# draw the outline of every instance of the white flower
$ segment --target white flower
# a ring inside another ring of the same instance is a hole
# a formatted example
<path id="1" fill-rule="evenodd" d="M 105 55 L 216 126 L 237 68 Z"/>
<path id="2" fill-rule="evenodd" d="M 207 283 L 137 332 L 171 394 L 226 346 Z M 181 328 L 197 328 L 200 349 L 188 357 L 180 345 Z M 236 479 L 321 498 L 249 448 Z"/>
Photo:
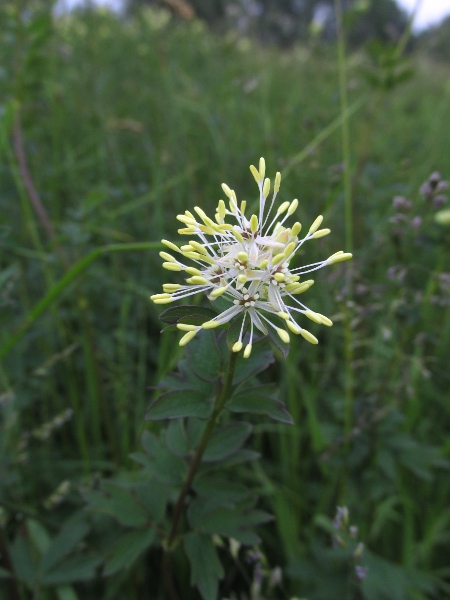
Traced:
<path id="1" fill-rule="evenodd" d="M 243 318 L 239 337 L 233 347 L 233 351 L 238 352 L 242 349 L 246 326 L 250 321 L 250 339 L 244 350 L 244 357 L 249 357 L 255 328 L 266 335 L 269 328 L 273 328 L 284 342 L 289 343 L 289 330 L 293 333 L 302 335 L 309 343 L 317 344 L 317 338 L 298 324 L 295 318 L 297 314 L 302 314 L 317 323 L 331 326 L 332 322 L 326 317 L 311 310 L 297 298 L 315 282 L 310 279 L 303 281 L 302 277 L 325 266 L 351 258 L 351 254 L 340 251 L 323 261 L 291 269 L 290 264 L 296 252 L 306 241 L 322 237 L 330 233 L 330 229 L 319 229 L 324 217 L 318 216 L 304 237 L 298 238 L 303 226 L 297 221 L 290 228 L 283 225 L 297 210 L 298 200 L 283 202 L 275 211 L 274 204 L 280 187 L 281 177 L 279 171 L 275 178 L 270 206 L 265 210 L 272 183 L 265 176 L 265 161 L 261 157 L 258 169 L 252 165 L 250 169 L 259 187 L 259 213 L 246 217 L 246 201 L 238 202 L 235 192 L 223 183 L 222 188 L 228 199 L 228 209 L 223 199 L 219 201 L 214 220 L 210 219 L 200 207 L 194 208 L 196 215 L 188 211 L 176 218 L 186 226 L 177 232 L 191 237 L 188 244 L 180 247 L 166 240 L 161 241 L 180 257 L 164 252 L 159 253 L 164 260 L 163 267 L 172 271 L 184 271 L 190 276 L 186 280 L 186 285 L 168 283 L 163 286 L 164 293 L 154 295 L 150 298 L 157 304 L 167 304 L 200 292 L 206 293 L 212 302 L 221 295 L 230 301 L 230 306 L 216 317 L 200 326 L 178 324 L 178 328 L 186 332 L 180 341 L 181 347 L 189 342 L 200 329 L 210 329 L 226 323 L 238 317 Z M 197 267 L 185 265 L 185 258 L 193 261 Z M 280 319 L 280 327 L 273 323 L 274 316 Z"/>

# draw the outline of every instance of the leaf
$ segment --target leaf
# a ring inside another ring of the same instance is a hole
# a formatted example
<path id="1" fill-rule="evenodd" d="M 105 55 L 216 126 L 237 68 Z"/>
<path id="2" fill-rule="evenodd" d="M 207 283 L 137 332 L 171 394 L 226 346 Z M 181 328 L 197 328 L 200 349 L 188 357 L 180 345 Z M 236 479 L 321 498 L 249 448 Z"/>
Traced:
<path id="1" fill-rule="evenodd" d="M 41 581 L 46 585 L 56 585 L 73 583 L 79 581 L 87 581 L 95 578 L 96 574 L 96 570 L 102 560 L 100 557 L 95 557 L 78 556 L 68 559 L 59 565 L 56 569 L 45 574 Z"/>
<path id="2" fill-rule="evenodd" d="M 41 555 L 45 552 L 50 544 L 50 537 L 46 530 L 39 522 L 34 519 L 27 519 L 26 523 L 27 529 L 28 534 L 34 545 L 38 550 Z"/>
<path id="3" fill-rule="evenodd" d="M 12 573 L 6 569 L 2 567 L 0 567 L 0 579 L 4 579 L 12 577 Z"/>
<path id="4" fill-rule="evenodd" d="M 171 490 L 168 486 L 163 484 L 152 477 L 150 479 L 136 486 L 136 493 L 140 502 L 147 510 L 153 525 L 154 524 L 158 524 L 163 520 L 167 503 L 171 494 Z"/>
<path id="5" fill-rule="evenodd" d="M 241 354 L 238 357 L 236 364 L 235 372 L 233 380 L 233 385 L 237 385 L 250 378 L 267 369 L 275 360 L 272 350 L 269 348 L 265 348 L 263 344 L 256 344 L 249 358 L 245 359 Z"/>
<path id="6" fill-rule="evenodd" d="M 186 465 L 184 461 L 170 453 L 165 441 L 165 432 L 162 430 L 160 439 L 150 432 L 144 432 L 142 439 L 142 444 L 148 458 L 144 463 L 151 471 L 157 479 L 168 484 L 177 485 L 181 484 L 184 480 L 186 469 Z M 132 456 L 139 460 L 138 455 Z"/>
<path id="7" fill-rule="evenodd" d="M 220 357 L 213 332 L 209 331 L 202 331 L 192 340 L 186 348 L 186 356 L 190 369 L 194 373 L 201 379 L 210 382 L 214 382 L 218 381 L 222 368 Z"/>
<path id="8" fill-rule="evenodd" d="M 91 507 L 95 510 L 109 514 L 115 518 L 120 523 L 125 526 L 138 527 L 146 525 L 148 516 L 145 510 L 134 498 L 129 492 L 119 487 L 113 482 L 104 481 L 103 484 L 104 491 L 100 492 L 87 492 L 86 497 Z"/>
<path id="9" fill-rule="evenodd" d="M 213 403 L 200 396 L 197 391 L 189 390 L 174 390 L 162 394 L 150 404 L 145 415 L 145 420 L 155 420 L 170 419 L 188 417 L 208 418 L 213 410 Z"/>
<path id="10" fill-rule="evenodd" d="M 217 316 L 217 313 L 213 310 L 209 308 L 193 305 L 183 305 L 172 307 L 162 312 L 158 317 L 161 321 L 170 325 L 175 325 L 180 322 L 187 323 L 191 323 L 197 325 L 210 320 Z M 190 320 L 195 318 L 197 322 Z"/>
<path id="11" fill-rule="evenodd" d="M 215 430 L 210 439 L 203 456 L 203 461 L 218 461 L 228 457 L 239 450 L 249 436 L 252 430 L 252 425 L 248 423 L 243 423 L 231 422 Z"/>
<path id="12" fill-rule="evenodd" d="M 188 519 L 191 527 L 212 535 L 216 534 L 234 538 L 244 544 L 257 544 L 260 540 L 259 536 L 251 530 L 251 527 L 271 520 L 274 518 L 267 513 L 257 510 L 247 509 L 242 505 L 237 504 L 232 508 L 223 507 L 211 502 L 211 499 L 205 499 L 201 497 L 197 497 L 192 502 L 188 510 Z"/>
<path id="13" fill-rule="evenodd" d="M 153 530 L 149 529 L 145 529 L 130 532 L 122 536 L 118 542 L 113 547 L 103 570 L 103 575 L 106 576 L 112 575 L 120 570 L 129 568 L 132 564 L 151 544 L 155 538 L 155 534 Z"/>
<path id="14" fill-rule="evenodd" d="M 209 463 L 203 463 L 200 468 L 200 473 L 205 473 L 216 470 L 219 467 L 223 472 L 223 469 L 243 463 L 243 462 L 254 461 L 260 458 L 260 453 L 249 449 L 243 448 L 234 454 L 224 459 L 219 462 Z"/>
<path id="15" fill-rule="evenodd" d="M 59 533 L 52 539 L 45 553 L 42 558 L 39 570 L 44 571 L 48 570 L 68 555 L 86 535 L 90 529 L 86 521 L 86 515 L 79 513 L 66 521 Z"/>
<path id="16" fill-rule="evenodd" d="M 293 424 L 294 422 L 292 417 L 285 407 L 283 403 L 272 398 L 268 394 L 274 386 L 259 386 L 253 388 L 241 391 L 234 395 L 226 405 L 227 409 L 233 412 L 246 412 L 254 414 L 263 414 L 276 421 L 288 424 Z"/>
<path id="17" fill-rule="evenodd" d="M 59 600 L 79 600 L 77 595 L 73 588 L 69 586 L 63 585 L 65 586 L 60 586 L 55 589 L 58 599 Z"/>
<path id="18" fill-rule="evenodd" d="M 10 556 L 13 566 L 14 573 L 18 580 L 26 583 L 30 586 L 33 586 L 36 576 L 36 566 L 34 563 L 29 540 L 20 531 L 10 546 Z"/>
<path id="19" fill-rule="evenodd" d="M 157 387 L 159 389 L 166 389 L 167 391 L 187 389 L 191 391 L 197 391 L 199 395 L 205 398 L 213 394 L 215 386 L 211 386 L 211 382 L 207 382 L 199 378 L 191 371 L 187 360 L 181 360 L 178 365 L 178 372 L 173 372 L 166 375 L 159 383 Z"/>
<path id="20" fill-rule="evenodd" d="M 241 484 L 232 482 L 227 480 L 222 477 L 200 475 L 196 479 L 193 485 L 193 489 L 200 495 L 205 497 L 223 506 L 232 508 L 237 502 L 245 499 L 248 495 L 246 487 Z"/>
<path id="21" fill-rule="evenodd" d="M 186 422 L 180 419 L 171 421 L 166 431 L 166 443 L 169 450 L 175 455 L 183 458 L 188 456 L 197 446 L 201 438 L 205 425 L 203 421 L 196 419 L 190 419 Z"/>
<path id="22" fill-rule="evenodd" d="M 191 585 L 196 586 L 200 592 L 203 600 L 216 600 L 218 595 L 218 581 L 223 577 L 224 573 L 223 568 L 218 558 L 216 549 L 210 537 L 191 532 L 186 535 L 184 539 L 184 547 L 190 563 L 191 569 Z"/>

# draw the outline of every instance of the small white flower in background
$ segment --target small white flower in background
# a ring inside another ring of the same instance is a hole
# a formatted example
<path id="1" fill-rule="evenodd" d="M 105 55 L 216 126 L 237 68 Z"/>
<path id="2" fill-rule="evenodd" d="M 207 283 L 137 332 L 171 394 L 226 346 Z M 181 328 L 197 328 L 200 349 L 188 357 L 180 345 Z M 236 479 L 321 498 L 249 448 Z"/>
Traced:
<path id="1" fill-rule="evenodd" d="M 331 264 L 349 259 L 353 255 L 339 251 L 323 261 L 291 269 L 290 263 L 298 250 L 307 241 L 322 237 L 330 233 L 330 229 L 320 229 L 324 217 L 318 216 L 304 237 L 299 237 L 302 227 L 298 221 L 290 227 L 285 226 L 286 221 L 295 213 L 299 201 L 284 202 L 275 209 L 274 204 L 280 187 L 281 175 L 278 171 L 274 181 L 272 198 L 267 210 L 266 205 L 271 189 L 271 180 L 265 177 L 265 161 L 261 157 L 258 169 L 251 164 L 250 169 L 259 187 L 259 213 L 246 217 L 246 201 L 238 202 L 235 192 L 223 183 L 222 188 L 228 199 L 228 208 L 224 200 L 219 200 L 214 220 L 210 219 L 200 207 L 194 207 L 195 215 L 188 211 L 176 218 L 186 226 L 178 230 L 179 234 L 197 238 L 180 247 L 167 240 L 161 241 L 180 257 L 164 252 L 159 253 L 164 260 L 163 267 L 171 271 L 185 271 L 189 276 L 184 285 L 170 283 L 163 285 L 164 292 L 150 297 L 155 304 L 167 304 L 200 292 L 206 293 L 212 302 L 221 295 L 230 301 L 230 306 L 216 317 L 200 326 L 180 324 L 176 326 L 187 333 L 180 339 L 180 347 L 186 344 L 202 329 L 211 329 L 224 324 L 238 317 L 243 317 L 240 334 L 232 350 L 238 353 L 242 348 L 248 318 L 250 325 L 250 338 L 244 350 L 244 358 L 250 356 L 255 328 L 266 335 L 269 328 L 273 328 L 285 343 L 289 342 L 289 332 L 301 335 L 312 344 L 318 344 L 317 338 L 297 323 L 296 315 L 303 315 L 316 323 L 332 326 L 331 320 L 324 316 L 311 310 L 297 298 L 315 282 L 311 279 L 301 280 L 305 275 Z M 196 263 L 195 267 L 184 264 L 186 258 Z M 271 321 L 276 316 L 280 321 L 278 326 Z"/>

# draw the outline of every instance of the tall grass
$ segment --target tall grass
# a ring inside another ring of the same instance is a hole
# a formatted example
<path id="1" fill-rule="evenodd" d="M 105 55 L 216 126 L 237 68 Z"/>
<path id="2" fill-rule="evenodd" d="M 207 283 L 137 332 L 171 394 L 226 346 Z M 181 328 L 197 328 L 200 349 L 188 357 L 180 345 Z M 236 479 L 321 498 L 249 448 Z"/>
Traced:
<path id="1" fill-rule="evenodd" d="M 417 190 L 435 169 L 450 177 L 447 124 L 450 117 L 449 70 L 415 56 L 413 79 L 381 94 L 366 82 L 371 66 L 364 52 L 345 58 L 341 47 L 339 78 L 333 47 L 300 47 L 284 53 L 235 36 L 215 37 L 199 22 L 175 24 L 164 12 L 147 11 L 125 24 L 107 12 L 89 11 L 56 19 L 39 43 L 39 62 L 30 65 L 37 33 L 13 17 L 13 4 L 1 14 L 6 29 L 0 45 L 2 64 L 13 50 L 17 57 L 2 84 L 1 184 L 1 371 L 3 424 L 5 428 L 1 467 L 7 483 L 0 496 L 10 531 L 21 514 L 38 516 L 52 529 L 81 501 L 78 492 L 101 475 L 120 473 L 139 443 L 150 386 L 177 361 L 176 333 L 160 337 L 157 310 L 147 300 L 163 283 L 156 251 L 161 237 L 176 238 L 176 214 L 199 203 L 209 211 L 220 197 L 220 182 L 227 181 L 251 201 L 248 165 L 263 155 L 271 171 L 282 170 L 284 199 L 300 198 L 299 219 L 307 224 L 321 211 L 334 231 L 307 260 L 353 246 L 352 294 L 344 268 L 317 281 L 310 294 L 318 311 L 334 315 L 335 327 L 320 334 L 320 346 L 294 342 L 290 359 L 273 370 L 297 424 L 292 428 L 260 425 L 254 440 L 264 459 L 241 477 L 250 477 L 277 519 L 264 533 L 264 549 L 272 563 L 282 563 L 288 591 L 311 598 L 344 598 L 333 586 L 334 566 L 323 529 L 324 517 L 332 518 L 338 502 L 345 502 L 368 547 L 369 574 L 360 593 L 365 599 L 440 598 L 449 593 L 445 553 L 450 537 L 448 461 L 450 316 L 442 272 L 448 270 L 448 233 L 437 228 Z M 32 181 L 57 236 L 49 236 L 32 204 L 13 142 L 14 118 L 20 114 L 24 148 Z M 423 215 L 422 229 L 396 229 L 389 221 L 396 194 L 416 199 L 412 215 Z M 117 595 L 108 587 L 108 597 L 141 597 L 143 570 L 119 581 Z M 74 415 L 43 441 L 35 430 L 69 407 Z M 46 500 L 65 479 L 73 486 L 60 505 L 43 509 Z M 394 265 L 407 271 L 403 278 L 387 271 Z M 99 588 L 86 586 L 86 595 L 96 597 Z M 340 129 L 344 127 L 344 157 Z"/>

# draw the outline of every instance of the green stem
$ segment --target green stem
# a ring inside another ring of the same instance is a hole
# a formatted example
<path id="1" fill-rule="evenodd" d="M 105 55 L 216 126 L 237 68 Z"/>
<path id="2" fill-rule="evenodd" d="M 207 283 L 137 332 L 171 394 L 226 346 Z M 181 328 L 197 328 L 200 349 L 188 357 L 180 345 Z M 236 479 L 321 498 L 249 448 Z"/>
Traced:
<path id="1" fill-rule="evenodd" d="M 190 464 L 188 472 L 175 506 L 173 516 L 171 529 L 165 545 L 165 552 L 163 570 L 166 590 L 170 599 L 175 600 L 178 596 L 175 589 L 171 571 L 170 555 L 176 546 L 175 542 L 179 523 L 184 510 L 186 496 L 189 492 L 200 465 L 204 453 L 212 433 L 222 410 L 229 397 L 232 385 L 237 357 L 237 353 L 232 352 L 229 361 L 225 381 L 218 391 L 213 411 L 206 424 L 206 426 L 196 452 Z"/>

